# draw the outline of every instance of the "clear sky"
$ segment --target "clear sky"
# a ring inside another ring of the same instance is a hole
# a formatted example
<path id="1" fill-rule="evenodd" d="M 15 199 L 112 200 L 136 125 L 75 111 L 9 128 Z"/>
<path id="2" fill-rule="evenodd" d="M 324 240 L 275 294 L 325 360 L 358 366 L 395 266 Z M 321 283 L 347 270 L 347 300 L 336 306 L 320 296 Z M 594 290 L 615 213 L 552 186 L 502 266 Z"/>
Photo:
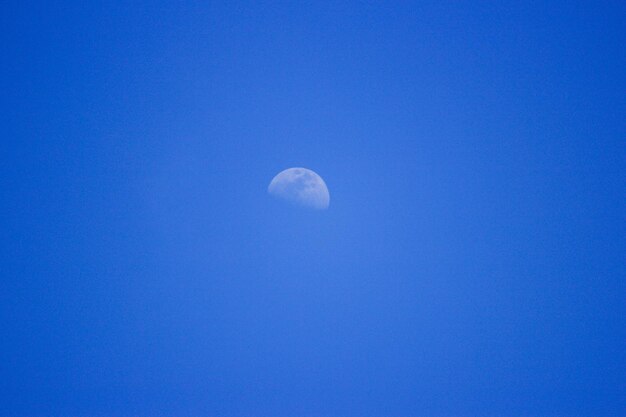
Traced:
<path id="1" fill-rule="evenodd" d="M 208 2 L 49 2 L 5 1 L 0 7 L 0 105 L 0 416 L 139 416 L 302 417 L 626 416 L 626 98 L 626 2 L 485 2 Z M 267 186 L 276 173 L 293 166 L 310 168 L 324 178 L 332 196 L 328 211 L 306 211 L 268 197 Z"/>

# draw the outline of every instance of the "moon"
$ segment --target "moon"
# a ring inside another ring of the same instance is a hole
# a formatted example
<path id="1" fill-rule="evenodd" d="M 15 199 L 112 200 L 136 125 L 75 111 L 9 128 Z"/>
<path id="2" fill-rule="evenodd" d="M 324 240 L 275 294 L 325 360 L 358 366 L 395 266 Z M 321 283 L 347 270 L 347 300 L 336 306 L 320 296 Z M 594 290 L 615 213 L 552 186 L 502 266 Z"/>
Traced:
<path id="1" fill-rule="evenodd" d="M 323 179 L 316 173 L 310 169 L 298 167 L 294 167 L 282 171 L 274 177 L 268 187 L 268 193 L 274 197 L 302 207 L 318 210 L 324 210 L 328 208 L 330 200 L 330 195 L 327 187 Z"/>

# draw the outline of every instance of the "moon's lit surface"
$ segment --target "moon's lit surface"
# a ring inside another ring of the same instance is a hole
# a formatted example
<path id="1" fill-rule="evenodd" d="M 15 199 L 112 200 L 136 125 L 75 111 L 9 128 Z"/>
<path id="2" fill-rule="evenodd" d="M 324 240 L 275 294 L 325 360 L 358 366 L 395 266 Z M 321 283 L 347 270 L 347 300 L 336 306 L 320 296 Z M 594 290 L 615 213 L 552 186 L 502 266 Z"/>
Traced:
<path id="1" fill-rule="evenodd" d="M 304 168 L 297 167 L 287 169 L 281 172 L 273 178 L 268 188 L 269 194 L 280 199 L 303 207 L 321 210 L 327 209 L 329 205 L 330 197 L 328 189 L 324 181 L 318 174 L 311 170 Z"/>

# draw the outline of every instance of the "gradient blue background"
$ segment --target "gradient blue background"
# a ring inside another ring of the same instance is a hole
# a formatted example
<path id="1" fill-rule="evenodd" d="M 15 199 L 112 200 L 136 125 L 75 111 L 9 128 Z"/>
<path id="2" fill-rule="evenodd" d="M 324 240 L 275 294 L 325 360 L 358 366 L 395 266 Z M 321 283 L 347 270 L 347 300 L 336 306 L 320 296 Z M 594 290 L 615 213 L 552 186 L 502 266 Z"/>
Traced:
<path id="1" fill-rule="evenodd" d="M 626 78 L 624 2 L 611 2 L 187 2 L 78 2 L 4 2 L 1 7 L 0 290 L 0 415 L 13 416 L 626 416 L 625 148 Z M 274 174 L 293 165 L 312 168 L 326 180 L 331 193 L 331 208 L 323 213 L 295 210 L 267 197 L 266 188 Z"/>

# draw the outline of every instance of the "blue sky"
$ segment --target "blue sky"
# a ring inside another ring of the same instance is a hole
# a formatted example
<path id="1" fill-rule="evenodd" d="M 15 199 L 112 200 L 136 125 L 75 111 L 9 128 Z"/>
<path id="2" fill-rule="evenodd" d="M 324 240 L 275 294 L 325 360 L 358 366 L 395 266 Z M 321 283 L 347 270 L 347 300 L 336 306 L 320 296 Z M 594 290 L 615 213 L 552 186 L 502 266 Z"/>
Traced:
<path id="1" fill-rule="evenodd" d="M 0 415 L 13 416 L 622 416 L 626 413 L 625 150 L 626 76 L 624 5 L 619 2 L 158 2 L 64 2 L 56 4 L 9 2 L 0 6 L 2 137 L 0 148 Z M 265 190 L 275 174 L 295 165 L 311 168 L 323 177 L 332 195 L 327 211 L 303 211 L 271 199 Z"/>

